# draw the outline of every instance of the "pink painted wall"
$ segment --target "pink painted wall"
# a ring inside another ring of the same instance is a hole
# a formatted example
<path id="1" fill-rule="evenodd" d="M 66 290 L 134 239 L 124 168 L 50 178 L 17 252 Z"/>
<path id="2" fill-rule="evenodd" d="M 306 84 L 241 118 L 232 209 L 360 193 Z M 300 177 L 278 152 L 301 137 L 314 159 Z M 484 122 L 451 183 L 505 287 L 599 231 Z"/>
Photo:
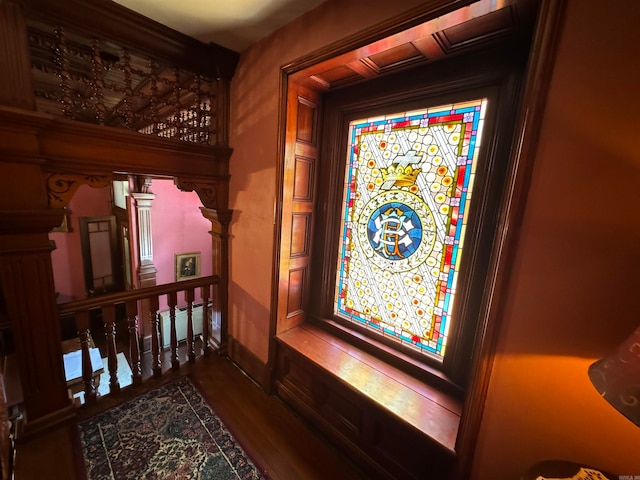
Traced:
<path id="1" fill-rule="evenodd" d="M 156 281 L 158 285 L 175 282 L 175 253 L 201 252 L 201 276 L 207 276 L 212 274 L 212 247 L 211 236 L 208 232 L 211 228 L 211 222 L 203 217 L 199 208 L 203 205 L 195 192 L 183 192 L 177 189 L 172 180 L 165 180 L 153 179 L 150 191 L 157 196 L 153 201 L 151 217 L 154 263 L 157 270 Z M 166 299 L 163 295 L 160 300 L 160 311 L 167 308 Z M 183 298 L 179 296 L 179 303 L 182 304 Z M 201 299 L 198 293 L 197 299 Z"/>
<path id="2" fill-rule="evenodd" d="M 71 232 L 67 233 L 55 232 L 49 234 L 49 238 L 55 241 L 57 249 L 52 252 L 52 259 L 55 287 L 61 298 L 67 301 L 72 299 L 85 298 L 86 294 L 80 238 L 79 217 L 105 216 L 110 214 L 110 188 L 93 188 L 87 185 L 81 185 L 73 196 L 69 204 L 71 225 Z"/>
<path id="3" fill-rule="evenodd" d="M 157 285 L 173 283 L 175 279 L 175 253 L 201 252 L 201 276 L 212 275 L 212 252 L 210 231 L 212 223 L 203 217 L 199 208 L 202 204 L 195 192 L 180 192 L 170 180 L 153 179 L 151 190 L 156 196 L 152 204 L 151 216 L 153 243 L 154 264 L 157 270 Z M 79 217 L 111 215 L 110 188 L 95 189 L 82 184 L 70 201 L 72 233 L 50 233 L 49 238 L 55 241 L 57 248 L 51 253 L 56 291 L 67 301 L 73 298 L 84 298 L 86 295 L 82 265 L 82 257 L 79 228 Z M 160 311 L 167 308 L 165 295 L 160 300 Z M 185 302 L 181 295 L 178 302 Z M 201 299 L 198 293 L 196 301 Z"/>
<path id="4" fill-rule="evenodd" d="M 640 55 L 637 28 L 640 4 L 635 0 L 613 0 L 604 7 L 601 2 L 570 0 L 565 29 L 562 37 L 519 244 L 494 369 L 474 463 L 474 480 L 516 479 L 531 464 L 550 457 L 586 462 L 618 473 L 640 475 L 640 430 L 608 406 L 588 382 L 586 370 L 589 364 L 632 331 L 638 320 L 635 298 L 639 260 L 640 226 L 634 213 L 640 209 L 640 155 L 636 140 L 640 125 L 637 88 L 640 83 Z M 330 0 L 244 52 L 232 83 L 231 146 L 235 149 L 231 161 L 231 207 L 235 211 L 231 227 L 230 333 L 261 360 L 268 359 L 274 213 L 276 185 L 278 110 L 280 67 L 306 54 L 383 21 L 423 2 L 395 1 Z"/>

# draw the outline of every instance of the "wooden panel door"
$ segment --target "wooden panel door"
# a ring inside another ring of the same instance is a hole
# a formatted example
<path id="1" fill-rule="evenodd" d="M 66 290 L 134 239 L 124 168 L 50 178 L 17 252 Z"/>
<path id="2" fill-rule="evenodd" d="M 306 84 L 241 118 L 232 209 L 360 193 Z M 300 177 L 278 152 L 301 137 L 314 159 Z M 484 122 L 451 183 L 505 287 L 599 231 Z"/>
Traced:
<path id="1" fill-rule="evenodd" d="M 81 243 L 82 247 L 86 289 L 89 296 L 107 293 L 122 290 L 122 275 L 121 254 L 119 250 L 115 215 L 100 217 L 79 217 Z"/>
<path id="2" fill-rule="evenodd" d="M 296 84 L 290 84 L 288 88 L 285 156 L 284 163 L 281 236 L 280 241 L 280 262 L 276 333 L 280 333 L 301 323 L 304 319 L 307 306 L 310 280 L 311 249 L 316 191 L 320 110 L 320 97 L 318 93 Z"/>

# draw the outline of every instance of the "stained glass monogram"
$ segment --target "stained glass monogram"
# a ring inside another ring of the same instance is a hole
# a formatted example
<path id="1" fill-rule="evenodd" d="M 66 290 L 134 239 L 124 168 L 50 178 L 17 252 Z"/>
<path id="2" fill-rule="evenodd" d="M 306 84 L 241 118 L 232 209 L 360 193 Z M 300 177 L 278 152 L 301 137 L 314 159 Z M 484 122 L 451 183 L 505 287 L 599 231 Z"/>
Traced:
<path id="1" fill-rule="evenodd" d="M 478 153 L 487 100 L 480 100 L 354 121 L 350 123 L 348 153 L 342 214 L 342 227 L 335 301 L 336 314 L 403 342 L 440 359 L 444 358 L 452 312 Z"/>

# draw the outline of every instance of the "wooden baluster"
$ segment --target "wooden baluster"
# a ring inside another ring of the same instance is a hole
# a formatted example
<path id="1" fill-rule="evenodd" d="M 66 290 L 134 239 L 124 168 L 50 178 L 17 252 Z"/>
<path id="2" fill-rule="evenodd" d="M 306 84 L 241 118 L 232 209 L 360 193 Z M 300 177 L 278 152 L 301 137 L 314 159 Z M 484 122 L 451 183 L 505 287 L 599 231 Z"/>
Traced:
<path id="1" fill-rule="evenodd" d="M 115 304 L 109 304 L 102 307 L 102 313 L 104 321 L 104 325 L 106 341 L 108 364 L 108 368 L 110 376 L 110 380 L 109 384 L 111 393 L 116 393 L 120 391 L 120 386 L 117 375 L 118 365 L 117 359 L 116 332 L 116 321 Z"/>
<path id="2" fill-rule="evenodd" d="M 201 287 L 201 295 L 203 303 L 202 313 L 202 317 L 203 333 L 202 332 L 203 354 L 204 356 L 208 356 L 210 352 L 208 346 L 208 341 L 210 333 L 209 306 L 209 300 L 211 287 L 209 285 Z"/>
<path id="3" fill-rule="evenodd" d="M 173 100 L 174 111 L 173 120 L 173 125 L 175 128 L 176 133 L 173 138 L 181 139 L 184 132 L 183 126 L 182 117 L 181 97 L 182 91 L 180 83 L 180 69 L 176 67 L 173 69 L 175 80 L 172 84 L 174 97 Z"/>
<path id="4" fill-rule="evenodd" d="M 124 104 L 124 114 L 125 124 L 128 129 L 134 129 L 134 124 L 135 116 L 133 110 L 134 95 L 133 91 L 131 59 L 128 51 L 125 47 L 122 51 L 121 59 L 122 61 L 122 69 L 124 76 L 125 89 L 124 91 L 125 95 L 122 101 Z"/>
<path id="5" fill-rule="evenodd" d="M 92 405 L 96 403 L 97 397 L 97 393 L 93 377 L 93 369 L 90 357 L 90 345 L 89 310 L 84 310 L 76 313 L 76 323 L 81 344 L 82 366 L 82 376 L 84 384 L 85 404 Z"/>
<path id="6" fill-rule="evenodd" d="M 61 26 L 57 26 L 55 30 L 56 40 L 56 46 L 55 51 L 56 55 L 55 59 L 58 69 L 58 77 L 60 78 L 61 102 L 64 116 L 71 119 L 74 115 L 74 105 L 73 90 L 71 86 L 69 51 L 67 45 L 64 30 Z"/>
<path id="7" fill-rule="evenodd" d="M 171 292 L 167 294 L 170 311 L 170 338 L 171 360 L 172 369 L 175 370 L 179 369 L 180 365 L 178 354 L 178 346 L 176 328 L 176 316 L 177 292 Z"/>
<path id="8" fill-rule="evenodd" d="M 149 312 L 151 324 L 152 360 L 152 369 L 154 378 L 159 378 L 162 374 L 162 362 L 160 356 L 160 347 L 161 343 L 160 340 L 159 317 L 158 313 L 159 305 L 158 295 L 153 295 L 149 300 Z"/>
<path id="9" fill-rule="evenodd" d="M 185 291 L 185 298 L 187 302 L 187 345 L 188 357 L 189 363 L 195 363 L 195 345 L 193 331 L 193 311 L 194 289 L 190 288 Z"/>
<path id="10" fill-rule="evenodd" d="M 137 301 L 133 300 L 126 303 L 126 311 L 128 324 L 130 361 L 132 373 L 132 381 L 134 385 L 142 384 L 141 363 L 140 358 L 138 326 L 137 307 Z"/>
<path id="11" fill-rule="evenodd" d="M 107 108 L 104 101 L 104 72 L 105 70 L 100 52 L 101 48 L 100 42 L 95 39 L 91 43 L 92 54 L 91 61 L 91 71 L 92 75 L 90 83 L 91 93 L 90 101 L 91 99 L 95 113 L 95 118 L 100 125 L 104 125 L 105 117 L 107 112 Z"/>
<path id="12" fill-rule="evenodd" d="M 158 87 L 158 73 L 159 67 L 157 63 L 152 60 L 149 64 L 150 77 L 149 78 L 150 89 L 149 108 L 149 112 L 152 123 L 153 134 L 157 135 L 159 131 L 159 109 L 158 102 L 159 98 Z"/>

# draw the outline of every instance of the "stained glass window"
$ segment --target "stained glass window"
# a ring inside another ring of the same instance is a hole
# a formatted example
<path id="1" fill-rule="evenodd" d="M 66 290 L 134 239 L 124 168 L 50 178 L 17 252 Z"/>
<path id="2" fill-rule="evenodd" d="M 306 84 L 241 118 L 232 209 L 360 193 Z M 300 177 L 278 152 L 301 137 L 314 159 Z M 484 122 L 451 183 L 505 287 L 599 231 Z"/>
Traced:
<path id="1" fill-rule="evenodd" d="M 443 360 L 452 318 L 452 314 L 470 204 L 487 100 L 480 100 L 352 121 L 349 126 L 349 140 L 342 211 L 342 225 L 335 298 L 335 314 L 413 347 Z"/>

